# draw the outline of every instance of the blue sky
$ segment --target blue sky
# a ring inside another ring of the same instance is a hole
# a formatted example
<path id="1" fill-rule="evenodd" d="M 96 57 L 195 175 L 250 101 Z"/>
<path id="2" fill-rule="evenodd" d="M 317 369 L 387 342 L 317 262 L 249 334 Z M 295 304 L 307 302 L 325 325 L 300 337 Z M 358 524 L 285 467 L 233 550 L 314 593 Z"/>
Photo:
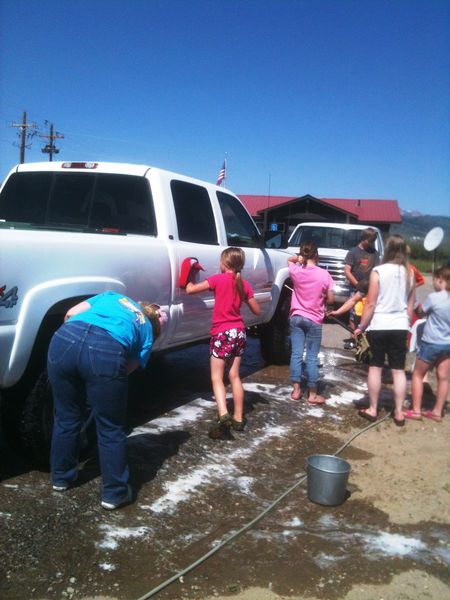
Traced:
<path id="1" fill-rule="evenodd" d="M 18 129 L 12 128 L 26 109 L 28 122 L 38 124 L 41 134 L 48 134 L 47 119 L 65 138 L 56 142 L 61 160 L 103 160 L 149 164 L 215 182 L 226 152 L 228 164 L 226 186 L 238 194 L 309 195 L 320 197 L 396 199 L 402 209 L 449 216 L 450 178 L 450 116 L 448 103 L 450 76 L 450 2 L 446 0 L 151 0 L 0 0 L 0 180 L 19 160 Z M 25 154 L 25 162 L 49 160 L 41 150 L 47 140 L 35 136 Z"/>

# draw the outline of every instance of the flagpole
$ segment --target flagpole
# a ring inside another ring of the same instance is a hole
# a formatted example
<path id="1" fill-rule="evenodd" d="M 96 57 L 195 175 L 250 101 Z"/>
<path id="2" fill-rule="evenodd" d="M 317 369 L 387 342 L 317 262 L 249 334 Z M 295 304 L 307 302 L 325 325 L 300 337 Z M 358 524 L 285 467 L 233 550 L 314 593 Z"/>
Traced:
<path id="1" fill-rule="evenodd" d="M 267 231 L 268 219 L 268 211 L 270 207 L 271 187 L 271 175 L 269 172 L 268 187 L 267 207 L 264 217 L 264 222 L 263 227 L 265 231 Z"/>

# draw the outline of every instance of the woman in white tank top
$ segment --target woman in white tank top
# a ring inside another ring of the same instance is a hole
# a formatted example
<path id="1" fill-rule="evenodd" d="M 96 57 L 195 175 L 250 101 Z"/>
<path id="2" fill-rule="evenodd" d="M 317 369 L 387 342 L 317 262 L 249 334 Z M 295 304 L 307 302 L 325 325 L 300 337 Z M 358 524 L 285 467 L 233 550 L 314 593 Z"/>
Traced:
<path id="1" fill-rule="evenodd" d="M 377 407 L 381 386 L 382 371 L 386 355 L 392 373 L 395 405 L 393 416 L 396 426 L 403 426 L 405 422 L 403 409 L 406 393 L 406 376 L 404 368 L 407 349 L 407 335 L 412 317 L 415 295 L 414 276 L 407 259 L 407 244 L 401 236 L 393 235 L 387 241 L 382 264 L 374 268 L 370 277 L 369 289 L 360 325 L 355 331 L 355 336 L 366 330 L 372 353 L 372 357 L 369 364 L 368 381 L 368 388 L 370 405 L 368 409 L 359 411 L 360 416 L 372 422 L 377 419 Z"/>

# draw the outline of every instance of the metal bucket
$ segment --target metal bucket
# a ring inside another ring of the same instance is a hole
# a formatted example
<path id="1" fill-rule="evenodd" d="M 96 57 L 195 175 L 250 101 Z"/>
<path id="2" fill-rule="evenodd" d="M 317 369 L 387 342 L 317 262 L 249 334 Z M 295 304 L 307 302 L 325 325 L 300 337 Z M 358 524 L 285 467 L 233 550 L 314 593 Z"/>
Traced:
<path id="1" fill-rule="evenodd" d="M 332 455 L 313 455 L 307 458 L 307 486 L 308 498 L 314 502 L 323 505 L 332 506 L 342 504 L 346 498 L 346 488 L 351 467 L 347 461 Z"/>

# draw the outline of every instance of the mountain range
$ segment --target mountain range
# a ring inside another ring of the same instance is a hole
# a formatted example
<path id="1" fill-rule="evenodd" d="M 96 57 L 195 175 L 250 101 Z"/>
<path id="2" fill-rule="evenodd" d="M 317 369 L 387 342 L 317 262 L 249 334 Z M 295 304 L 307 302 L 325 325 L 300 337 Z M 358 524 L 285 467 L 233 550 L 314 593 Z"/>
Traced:
<path id="1" fill-rule="evenodd" d="M 443 216 L 425 215 L 415 211 L 401 211 L 402 223 L 391 225 L 390 229 L 390 233 L 396 234 L 400 234 L 405 237 L 408 241 L 422 242 L 429 231 L 435 227 L 441 227 L 444 231 L 444 238 L 440 249 L 446 248 L 450 249 L 450 217 Z"/>

